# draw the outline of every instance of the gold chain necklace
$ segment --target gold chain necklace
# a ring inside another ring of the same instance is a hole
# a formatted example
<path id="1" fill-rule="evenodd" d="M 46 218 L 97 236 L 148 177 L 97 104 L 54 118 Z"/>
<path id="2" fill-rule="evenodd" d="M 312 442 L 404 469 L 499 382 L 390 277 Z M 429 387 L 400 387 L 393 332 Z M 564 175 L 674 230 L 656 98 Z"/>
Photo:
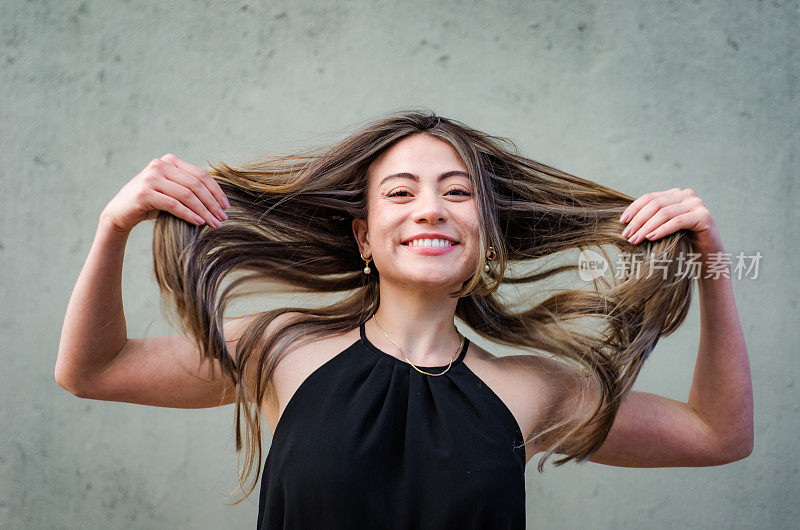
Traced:
<path id="1" fill-rule="evenodd" d="M 457 333 L 461 338 L 459 348 L 451 358 L 450 362 L 446 369 L 440 373 L 429 373 L 421 370 L 410 361 L 399 346 L 383 329 L 373 314 L 373 319 L 378 327 L 385 336 L 389 340 L 396 346 L 406 360 L 414 369 L 423 374 L 431 376 L 440 376 L 447 372 L 451 368 L 452 364 L 464 345 L 464 336 L 456 329 Z"/>

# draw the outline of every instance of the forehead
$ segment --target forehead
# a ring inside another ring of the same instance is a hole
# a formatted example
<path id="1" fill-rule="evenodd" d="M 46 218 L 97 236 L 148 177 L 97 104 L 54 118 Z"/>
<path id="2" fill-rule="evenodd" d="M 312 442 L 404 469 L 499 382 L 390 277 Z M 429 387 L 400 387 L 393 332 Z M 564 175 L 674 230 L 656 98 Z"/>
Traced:
<path id="1" fill-rule="evenodd" d="M 435 178 L 440 174 L 447 171 L 460 170 L 467 172 L 467 168 L 455 149 L 446 141 L 424 134 L 415 134 L 397 142 L 380 154 L 368 167 L 367 175 L 370 186 L 377 186 L 383 176 L 400 172 L 407 172 L 417 175 L 422 179 Z"/>

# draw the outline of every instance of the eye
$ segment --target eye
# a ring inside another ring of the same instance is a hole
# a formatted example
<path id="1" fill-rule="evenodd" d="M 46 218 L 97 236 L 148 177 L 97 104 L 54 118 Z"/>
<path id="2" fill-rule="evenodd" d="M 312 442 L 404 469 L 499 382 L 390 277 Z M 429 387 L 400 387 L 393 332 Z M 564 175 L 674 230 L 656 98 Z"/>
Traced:
<path id="1" fill-rule="evenodd" d="M 464 189 L 458 188 L 454 188 L 447 191 L 446 194 L 449 194 L 453 192 L 458 192 L 457 195 L 465 196 L 467 197 L 472 196 L 470 192 Z M 395 197 L 408 196 L 409 192 L 406 190 L 399 190 L 388 194 L 387 193 L 386 197 Z"/>

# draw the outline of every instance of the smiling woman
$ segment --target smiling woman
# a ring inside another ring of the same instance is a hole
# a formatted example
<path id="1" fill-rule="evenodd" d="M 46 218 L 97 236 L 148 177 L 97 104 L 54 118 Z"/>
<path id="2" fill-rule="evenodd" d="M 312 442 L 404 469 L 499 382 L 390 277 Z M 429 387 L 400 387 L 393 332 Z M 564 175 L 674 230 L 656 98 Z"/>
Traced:
<path id="1" fill-rule="evenodd" d="M 719 246 L 715 227 L 696 196 L 676 190 L 634 198 L 519 155 L 510 140 L 485 134 L 457 121 L 417 111 L 403 111 L 373 120 L 333 146 L 255 161 L 235 167 L 219 162 L 208 173 L 169 154 L 138 176 L 106 208 L 96 244 L 70 303 L 57 368 L 59 382 L 80 396 L 178 407 L 236 403 L 236 450 L 247 450 L 240 485 L 246 498 L 257 485 L 258 471 L 248 490 L 243 482 L 262 458 L 262 416 L 268 421 L 274 436 L 263 468 L 258 528 L 366 527 L 373 528 L 525 528 L 525 464 L 540 451 L 539 472 L 552 454 L 565 455 L 554 464 L 588 460 L 622 466 L 713 465 L 743 457 L 752 446 L 752 397 L 743 342 L 733 342 L 724 358 L 708 352 L 720 348 L 708 326 L 737 337 L 738 321 L 728 285 L 704 282 L 704 340 L 690 404 L 629 390 L 659 339 L 673 332 L 686 319 L 693 278 L 678 274 L 678 254 L 695 249 L 707 254 Z M 116 328 L 107 325 L 107 303 L 87 293 L 116 292 L 125 235 L 137 222 L 157 216 L 153 248 L 155 273 L 164 300 L 189 338 L 127 339 L 119 299 L 114 300 Z M 643 267 L 576 289 L 565 289 L 514 310 L 496 293 L 502 284 L 550 288 L 549 277 L 579 267 L 569 263 L 516 276 L 509 269 L 567 250 L 607 246 L 636 251 Z M 344 295 L 338 301 L 315 307 L 281 307 L 224 323 L 223 314 L 241 286 L 266 281 L 297 292 Z M 518 348 L 520 354 L 498 358 L 461 335 L 455 319 L 486 340 Z M 210 376 L 185 368 L 192 359 L 210 363 Z M 634 243 L 646 232 L 644 243 L 637 248 L 621 234 L 625 219 Z M 97 327 L 83 322 L 94 306 Z M 222 281 L 234 272 L 240 275 L 223 290 Z"/>
<path id="2" fill-rule="evenodd" d="M 480 223 L 471 179 L 467 168 L 450 143 L 426 134 L 414 134 L 398 141 L 375 158 L 367 169 L 367 218 L 353 220 L 353 229 L 363 257 L 372 256 L 381 275 L 380 290 L 382 299 L 396 299 L 399 295 L 398 290 L 408 293 L 419 291 L 420 284 L 427 287 L 413 307 L 404 306 L 403 311 L 425 321 L 439 316 L 427 315 L 428 309 L 450 306 L 454 313 L 456 300 L 451 296 L 474 271 L 478 258 Z M 439 323 L 443 330 L 453 328 L 445 319 Z M 401 315 L 384 315 L 383 320 L 391 320 Z M 419 336 L 419 327 L 415 326 L 413 336 Z"/>

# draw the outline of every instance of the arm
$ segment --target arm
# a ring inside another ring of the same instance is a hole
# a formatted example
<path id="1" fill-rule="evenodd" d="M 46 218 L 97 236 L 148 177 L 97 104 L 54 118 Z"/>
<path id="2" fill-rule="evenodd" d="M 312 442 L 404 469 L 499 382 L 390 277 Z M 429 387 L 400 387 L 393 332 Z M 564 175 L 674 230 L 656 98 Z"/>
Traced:
<path id="1" fill-rule="evenodd" d="M 190 222 L 218 226 L 220 221 L 210 212 L 228 204 L 224 194 L 212 177 L 202 170 L 169 154 L 153 161 L 121 190 L 102 212 L 91 249 L 71 295 L 64 320 L 55 369 L 55 379 L 60 385 L 79 397 L 171 407 L 190 408 L 217 406 L 232 402 L 235 396 L 233 383 L 216 360 L 200 364 L 200 353 L 195 342 L 182 335 L 128 339 L 122 301 L 121 278 L 125 247 L 130 230 L 142 220 L 154 218 L 161 209 Z M 240 332 L 250 323 L 251 316 L 227 321 L 223 326 L 229 353 L 235 361 Z M 246 384 L 251 390 L 253 379 Z"/>
<path id="2" fill-rule="evenodd" d="M 597 463 L 627 467 L 698 466 L 719 465 L 739 460 L 751 454 L 754 442 L 753 421 L 753 401 L 748 356 L 733 296 L 730 278 L 699 279 L 701 322 L 700 340 L 693 378 L 687 403 L 650 393 L 631 391 L 622 402 L 609 435 L 601 447 L 589 460 Z"/>
<path id="3" fill-rule="evenodd" d="M 78 397 L 177 408 L 201 408 L 225 405 L 235 402 L 235 386 L 230 377 L 224 374 L 217 359 L 199 366 L 200 352 L 193 341 L 182 335 L 136 338 L 127 338 L 121 291 L 121 271 L 127 234 L 114 229 L 101 217 L 94 243 L 72 294 L 65 317 L 55 370 L 57 383 Z M 252 320 L 253 315 L 225 321 L 223 329 L 229 353 L 236 360 L 236 347 L 242 332 Z M 255 373 L 250 373 L 249 390 L 255 389 Z"/>
<path id="4" fill-rule="evenodd" d="M 71 295 L 63 324 L 55 370 L 56 382 L 71 390 L 78 384 L 107 365 L 127 343 L 127 331 L 122 302 L 121 277 L 125 247 L 130 231 L 143 220 L 156 218 L 160 210 L 166 211 L 190 223 L 219 226 L 220 221 L 211 210 L 221 217 L 225 215 L 221 207 L 230 205 L 218 183 L 205 171 L 170 154 L 151 161 L 143 170 L 127 183 L 106 206 L 101 213 L 91 249 Z"/>
<path id="5" fill-rule="evenodd" d="M 730 277 L 720 277 L 716 279 L 706 278 L 698 279 L 701 326 L 699 347 L 693 380 L 688 399 L 688 403 L 694 411 L 716 435 L 717 440 L 724 444 L 723 449 L 728 448 L 736 458 L 743 458 L 751 454 L 754 444 L 753 397 L 748 353 L 735 302 Z M 723 251 L 721 243 L 717 248 L 719 252 Z M 708 250 L 700 249 L 701 253 L 707 254 Z"/>
<path id="6" fill-rule="evenodd" d="M 662 194 L 661 202 L 653 201 L 659 194 L 648 194 L 631 205 L 621 219 L 631 219 L 627 235 L 635 245 L 644 238 L 656 239 L 681 228 L 693 230 L 693 250 L 700 253 L 703 266 L 698 283 L 699 287 L 701 332 L 693 379 L 687 402 L 681 402 L 651 393 L 631 391 L 623 401 L 606 440 L 589 461 L 610 465 L 629 467 L 692 466 L 721 465 L 751 455 L 754 442 L 752 390 L 748 354 L 734 299 L 730 277 L 704 278 L 710 252 L 724 252 L 718 231 L 709 214 L 692 190 L 669 190 L 678 200 L 672 202 Z M 655 214 L 666 210 L 665 216 Z"/>
<path id="7" fill-rule="evenodd" d="M 127 331 L 122 302 L 121 279 L 124 254 L 129 232 L 117 230 L 107 220 L 104 212 L 100 218 L 93 243 L 70 298 L 64 319 L 55 368 L 55 379 L 63 387 L 75 393 L 80 382 L 109 363 L 127 342 Z"/>

